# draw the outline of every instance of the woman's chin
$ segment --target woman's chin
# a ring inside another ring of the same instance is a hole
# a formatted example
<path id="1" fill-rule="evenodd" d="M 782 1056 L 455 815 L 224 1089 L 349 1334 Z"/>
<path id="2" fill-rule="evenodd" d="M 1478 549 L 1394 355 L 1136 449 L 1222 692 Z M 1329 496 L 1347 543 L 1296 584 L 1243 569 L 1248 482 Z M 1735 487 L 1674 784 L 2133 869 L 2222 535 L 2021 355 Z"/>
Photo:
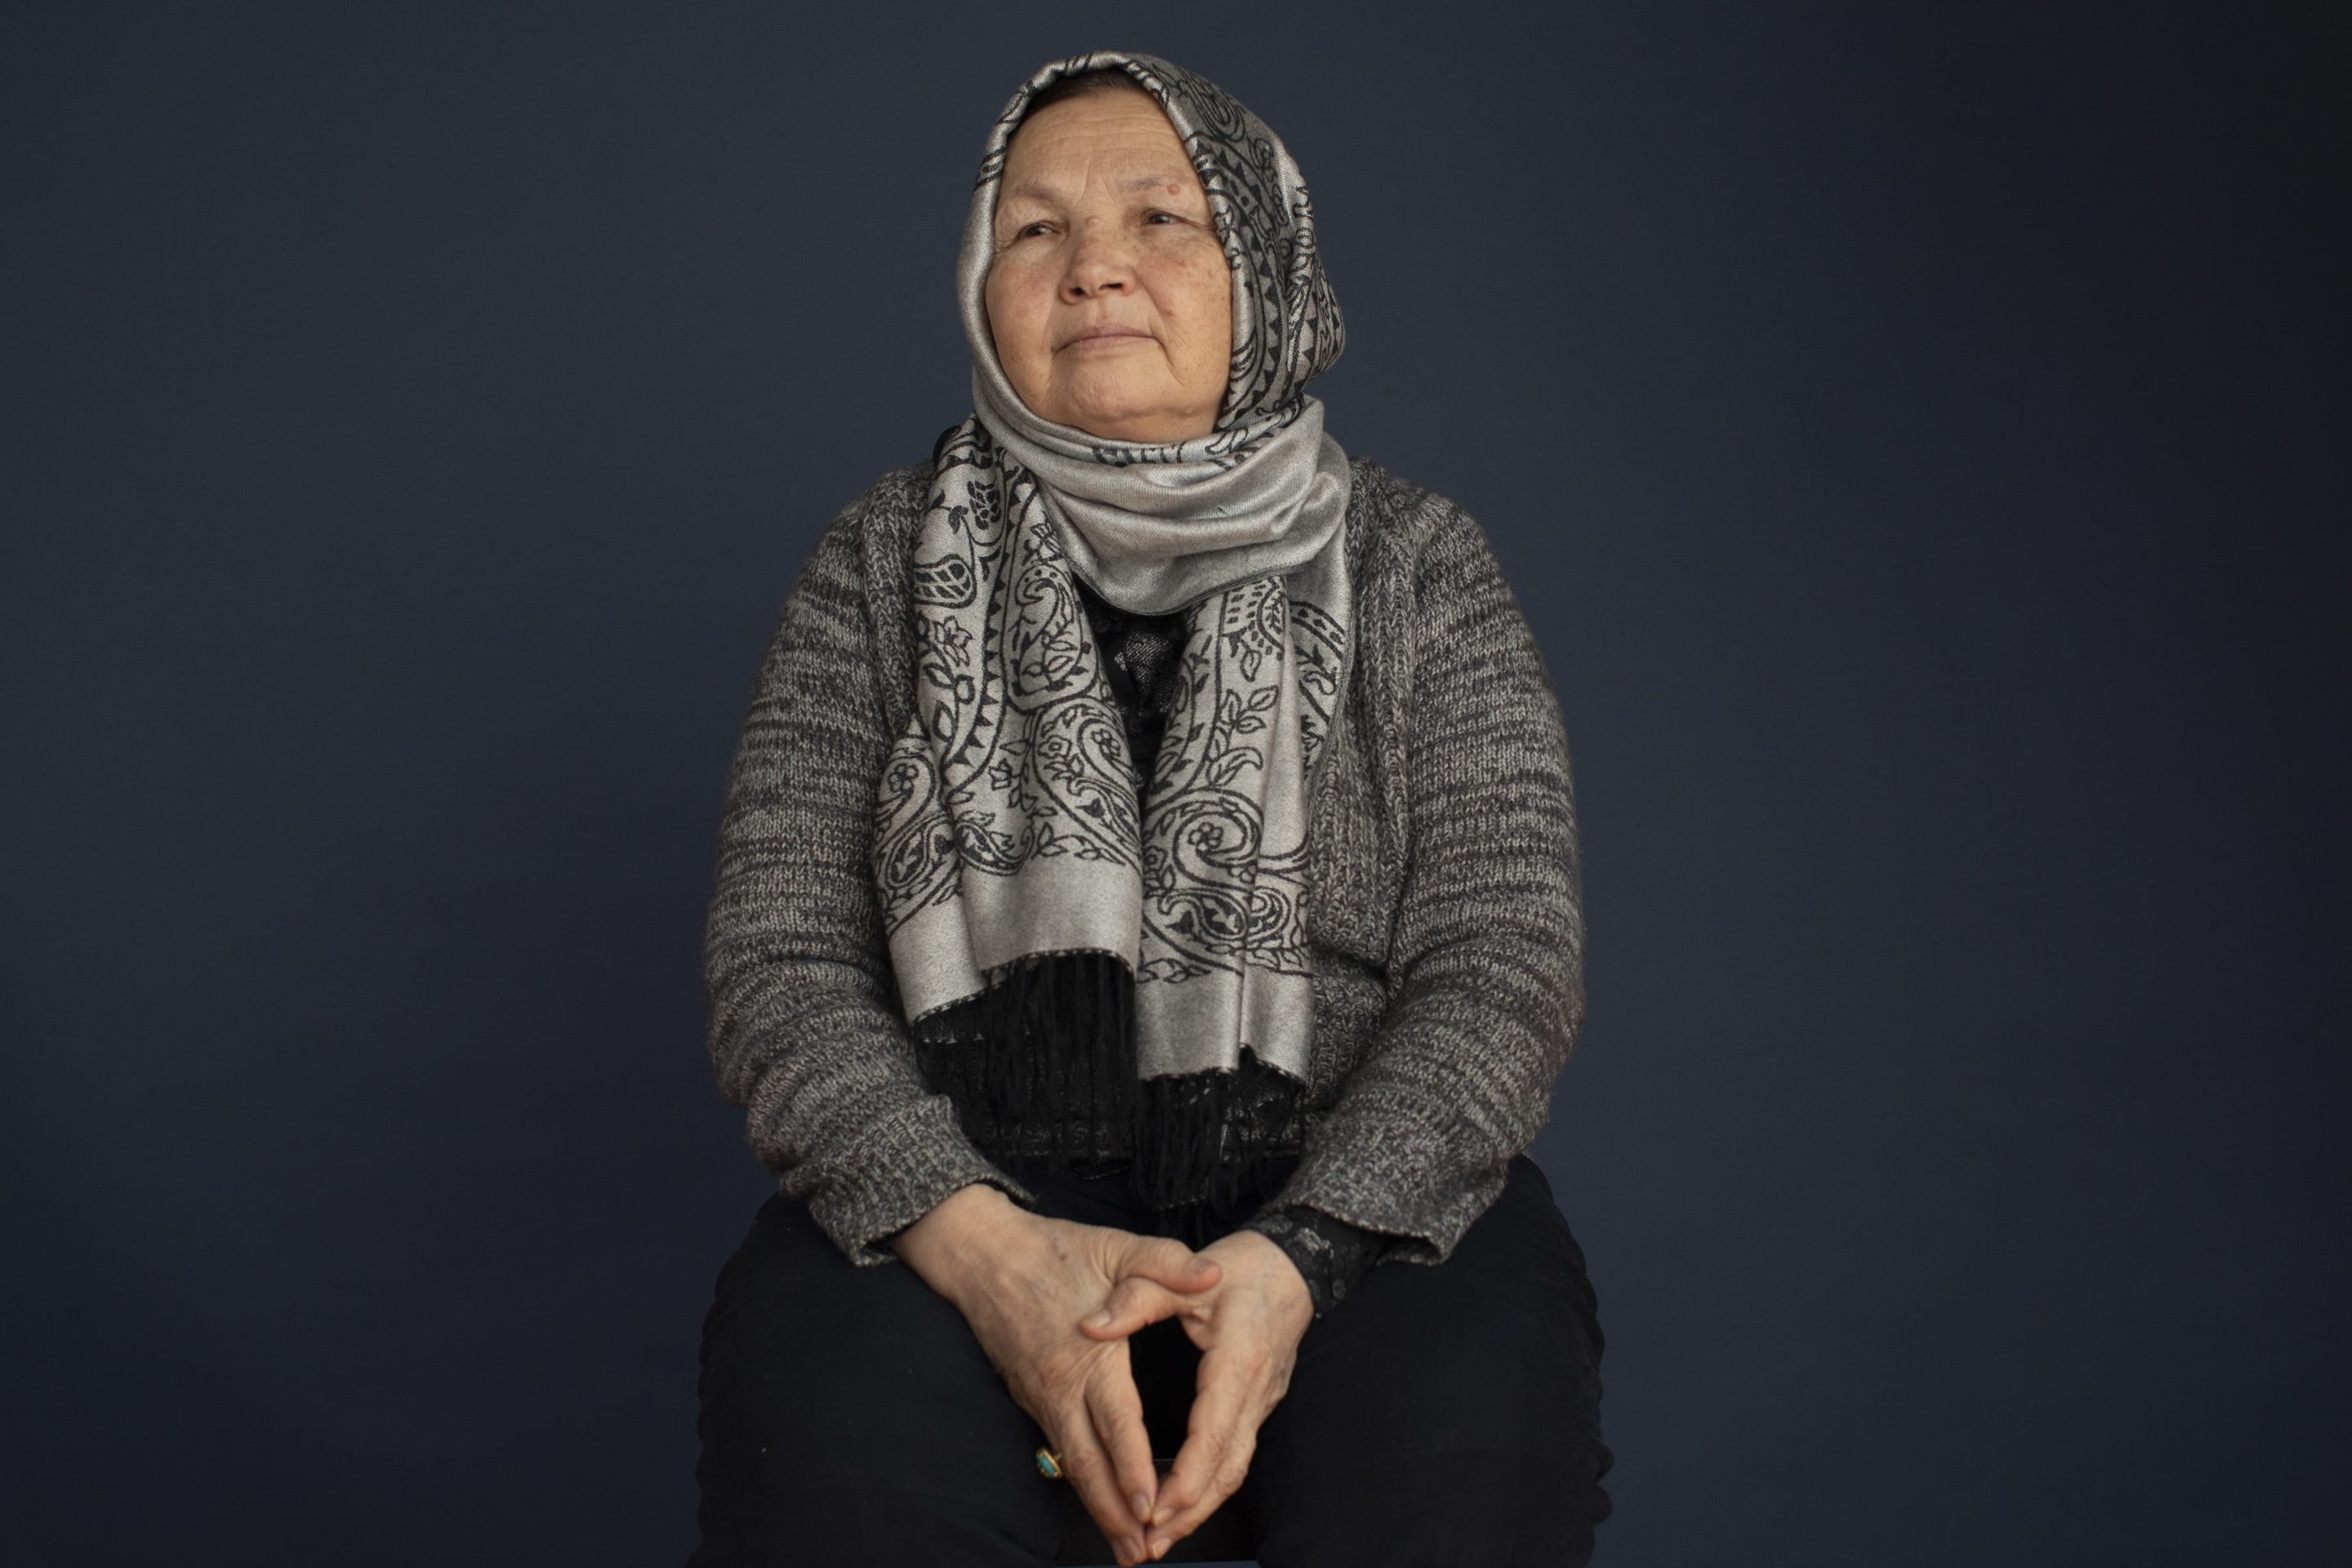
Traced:
<path id="1" fill-rule="evenodd" d="M 1206 432 L 1207 425 L 1169 409 L 1164 402 L 1120 391 L 1092 395 L 1079 394 L 1064 400 L 1064 415 L 1056 420 L 1100 437 L 1140 444 L 1170 444 Z"/>

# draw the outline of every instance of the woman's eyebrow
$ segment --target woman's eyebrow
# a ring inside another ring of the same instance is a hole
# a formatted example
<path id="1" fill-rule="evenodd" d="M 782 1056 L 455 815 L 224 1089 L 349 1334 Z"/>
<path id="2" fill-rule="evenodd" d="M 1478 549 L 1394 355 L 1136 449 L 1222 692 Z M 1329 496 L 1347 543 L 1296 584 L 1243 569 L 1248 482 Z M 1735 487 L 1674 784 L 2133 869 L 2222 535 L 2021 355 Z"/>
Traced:
<path id="1" fill-rule="evenodd" d="M 1137 174 L 1121 183 L 1120 189 L 1128 193 L 1160 186 L 1181 186 L 1192 171 L 1187 170 L 1182 172 L 1162 171 Z"/>

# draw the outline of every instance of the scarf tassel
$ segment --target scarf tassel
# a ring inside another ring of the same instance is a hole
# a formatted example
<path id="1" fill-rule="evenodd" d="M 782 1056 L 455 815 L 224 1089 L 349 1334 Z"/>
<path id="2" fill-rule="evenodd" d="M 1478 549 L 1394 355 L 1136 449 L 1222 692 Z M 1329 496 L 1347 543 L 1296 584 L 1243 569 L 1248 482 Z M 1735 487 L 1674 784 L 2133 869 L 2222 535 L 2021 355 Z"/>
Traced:
<path id="1" fill-rule="evenodd" d="M 950 1096 L 968 1137 L 992 1158 L 1044 1158 L 1057 1173 L 1106 1160 L 1131 1159 L 1134 1186 L 1160 1220 L 1160 1232 L 1196 1248 L 1215 1238 L 1240 1203 L 1265 1195 L 1273 1165 L 1301 1150 L 1304 1132 L 1304 1085 L 1262 1064 L 1244 1045 L 1239 1069 L 1136 1079 L 1133 979 L 1122 960 L 1108 952 L 1080 952 L 1026 957 L 997 973 L 982 994 L 922 1018 L 912 1029 L 919 1067 L 934 1091 Z"/>

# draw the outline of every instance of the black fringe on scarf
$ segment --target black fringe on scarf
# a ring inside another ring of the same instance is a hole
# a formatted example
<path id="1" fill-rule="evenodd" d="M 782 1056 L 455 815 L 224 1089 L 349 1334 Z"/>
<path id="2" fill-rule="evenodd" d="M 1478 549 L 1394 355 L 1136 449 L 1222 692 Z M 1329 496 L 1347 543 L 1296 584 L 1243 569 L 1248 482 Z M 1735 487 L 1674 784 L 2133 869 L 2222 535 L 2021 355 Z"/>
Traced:
<path id="1" fill-rule="evenodd" d="M 1304 1085 L 1265 1065 L 1244 1045 L 1239 1070 L 1136 1079 L 1132 976 L 1119 957 L 1098 952 L 1072 952 L 1024 958 L 991 977 L 988 990 L 920 1019 L 912 1028 L 921 1068 L 934 1091 L 950 1095 L 974 1145 L 999 1160 L 1043 1159 L 1056 1172 L 1131 1159 L 1135 1188 L 1160 1217 L 1161 1232 L 1197 1248 L 1221 1234 L 1239 1202 L 1264 1195 L 1270 1166 L 1303 1147 Z"/>

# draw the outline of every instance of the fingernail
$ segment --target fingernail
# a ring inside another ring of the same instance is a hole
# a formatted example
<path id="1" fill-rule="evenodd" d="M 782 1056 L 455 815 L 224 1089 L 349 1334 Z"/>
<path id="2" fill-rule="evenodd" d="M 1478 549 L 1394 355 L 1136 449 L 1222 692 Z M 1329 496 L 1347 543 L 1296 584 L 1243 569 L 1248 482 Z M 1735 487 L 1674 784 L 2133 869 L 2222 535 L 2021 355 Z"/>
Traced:
<path id="1" fill-rule="evenodd" d="M 1087 1326 L 1099 1327 L 1108 1325 L 1111 1320 L 1111 1314 L 1108 1309 L 1101 1309 L 1089 1315 L 1085 1321 Z"/>
<path id="2" fill-rule="evenodd" d="M 1153 1522 L 1150 1519 L 1152 1506 L 1150 1497 L 1139 1491 L 1132 1497 L 1136 1517 L 1147 1522 Z"/>

